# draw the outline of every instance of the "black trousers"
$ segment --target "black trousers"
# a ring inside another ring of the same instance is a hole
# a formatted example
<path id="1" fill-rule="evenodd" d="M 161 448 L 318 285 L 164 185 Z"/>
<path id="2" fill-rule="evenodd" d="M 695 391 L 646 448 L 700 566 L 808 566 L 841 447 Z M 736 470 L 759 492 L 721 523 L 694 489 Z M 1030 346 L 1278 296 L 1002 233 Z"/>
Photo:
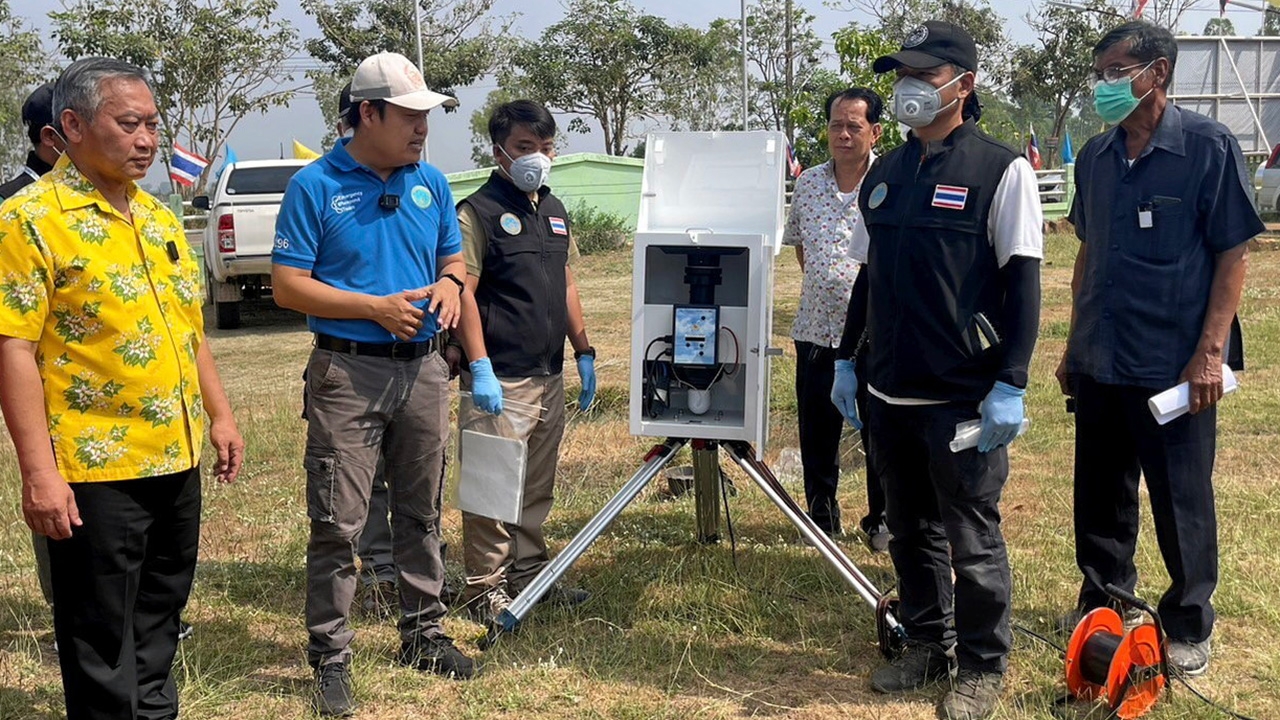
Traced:
<path id="1" fill-rule="evenodd" d="M 54 599 L 54 621 L 68 720 L 167 720 L 178 717 L 178 694 L 171 670 L 178 640 L 180 612 L 185 605 L 192 585 L 197 554 L 201 505 L 201 481 L 198 467 L 181 473 L 126 481 L 75 483 L 71 485 L 83 523 L 68 540 L 49 541 Z"/>
<path id="2" fill-rule="evenodd" d="M 1149 412 L 1147 401 L 1156 392 L 1146 388 L 1100 384 L 1087 377 L 1076 378 L 1076 435 L 1074 505 L 1077 562 L 1084 576 L 1079 598 L 1080 608 L 1090 609 L 1111 603 L 1102 587 L 1109 582 L 1132 592 L 1138 580 L 1134 557 L 1139 529 L 1139 477 L 1146 477 L 1157 540 L 1171 583 L 1157 606 L 1167 634 L 1173 639 L 1198 642 L 1210 637 L 1215 616 L 1210 600 L 1218 580 L 1217 528 L 1212 479 L 1216 448 L 1216 406 L 1159 426 Z"/>
<path id="3" fill-rule="evenodd" d="M 988 672 L 1005 672 L 1010 645 L 1011 578 L 998 505 L 1009 470 L 1005 447 L 983 454 L 972 448 L 955 454 L 949 448 L 957 424 L 980 417 L 975 402 L 920 406 L 891 405 L 875 397 L 869 398 L 867 424 L 871 433 L 870 457 L 886 487 L 888 529 L 894 534 L 889 549 L 897 573 L 900 602 L 899 618 L 911 641 L 946 647 L 954 645 L 960 667 Z"/>
<path id="4" fill-rule="evenodd" d="M 795 341 L 797 360 L 795 380 L 800 447 L 807 507 L 810 515 L 818 526 L 829 534 L 840 531 L 840 509 L 837 499 L 840 443 L 845 421 L 830 399 L 834 376 L 835 348 L 829 348 L 803 341 Z M 868 512 L 861 522 L 861 528 L 869 533 L 880 529 L 884 522 L 885 499 L 883 486 L 868 461 L 866 465 Z M 866 384 L 859 382 L 859 410 L 865 424 L 861 433 L 863 448 L 869 447 L 863 402 Z"/>

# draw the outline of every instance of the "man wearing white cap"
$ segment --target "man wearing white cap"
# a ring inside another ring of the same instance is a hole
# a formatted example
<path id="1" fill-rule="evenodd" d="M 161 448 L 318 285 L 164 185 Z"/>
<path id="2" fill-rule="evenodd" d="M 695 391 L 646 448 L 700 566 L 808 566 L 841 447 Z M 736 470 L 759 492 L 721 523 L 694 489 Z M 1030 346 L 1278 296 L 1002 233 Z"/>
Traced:
<path id="1" fill-rule="evenodd" d="M 427 112 L 455 100 L 427 89 L 417 68 L 399 53 L 379 53 L 363 60 L 353 76 L 347 121 L 355 133 L 294 176 L 282 202 L 273 252 L 273 287 L 277 304 L 306 313 L 316 344 L 307 366 L 304 400 L 308 429 L 304 460 L 311 531 L 308 548 L 306 618 L 309 633 L 308 660 L 315 670 L 314 709 L 323 716 L 348 716 L 354 711 L 349 674 L 351 631 L 346 621 L 357 585 L 355 543 L 365 521 L 374 473 L 380 453 L 391 498 L 394 553 L 399 577 L 401 665 L 464 680 L 475 673 L 474 663 L 444 634 L 441 621 L 447 609 L 439 599 L 444 579 L 438 523 L 449 414 L 448 368 L 439 351 L 438 331 L 454 328 L 471 361 L 474 400 L 485 412 L 501 413 L 501 390 L 484 347 L 475 300 L 462 290 L 465 272 L 460 235 L 448 182 L 436 168 L 418 161 L 427 135 Z"/>

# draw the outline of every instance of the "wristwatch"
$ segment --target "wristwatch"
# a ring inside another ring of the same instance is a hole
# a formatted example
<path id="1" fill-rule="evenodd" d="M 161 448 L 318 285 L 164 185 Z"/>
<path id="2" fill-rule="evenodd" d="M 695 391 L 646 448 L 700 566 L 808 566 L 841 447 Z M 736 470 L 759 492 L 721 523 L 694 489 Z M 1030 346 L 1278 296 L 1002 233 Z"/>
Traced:
<path id="1" fill-rule="evenodd" d="M 596 351 L 594 347 L 588 346 L 587 348 L 581 351 L 574 351 L 574 359 L 577 360 L 587 356 L 594 358 L 596 357 Z"/>
<path id="2" fill-rule="evenodd" d="M 457 284 L 459 289 L 460 293 L 465 290 L 465 286 L 464 282 L 459 279 L 451 273 L 445 273 L 439 277 L 446 278 L 452 281 Z"/>

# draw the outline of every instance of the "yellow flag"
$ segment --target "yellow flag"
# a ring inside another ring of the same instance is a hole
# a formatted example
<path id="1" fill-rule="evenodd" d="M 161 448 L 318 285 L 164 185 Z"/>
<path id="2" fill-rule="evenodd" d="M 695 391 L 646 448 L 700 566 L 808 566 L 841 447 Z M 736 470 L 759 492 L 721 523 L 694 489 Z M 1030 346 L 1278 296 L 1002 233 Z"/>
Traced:
<path id="1" fill-rule="evenodd" d="M 295 139 L 293 141 L 293 157 L 296 159 L 313 160 L 319 158 L 320 154 L 312 150 Z"/>

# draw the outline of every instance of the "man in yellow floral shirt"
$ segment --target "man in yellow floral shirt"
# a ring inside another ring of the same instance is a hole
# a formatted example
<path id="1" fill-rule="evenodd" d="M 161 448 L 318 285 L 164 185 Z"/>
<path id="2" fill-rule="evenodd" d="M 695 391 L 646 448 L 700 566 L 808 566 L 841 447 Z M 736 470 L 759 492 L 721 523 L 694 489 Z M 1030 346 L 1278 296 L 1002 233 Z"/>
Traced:
<path id="1" fill-rule="evenodd" d="M 22 480 L 24 517 L 33 531 L 48 537 L 53 579 L 55 628 L 69 720 L 176 719 L 179 707 L 171 667 L 178 637 L 179 614 L 190 592 L 196 558 L 201 501 L 199 463 L 206 412 L 220 480 L 230 482 L 239 472 L 244 447 L 203 335 L 201 273 L 175 216 L 136 185 L 153 162 L 157 146 L 158 112 L 144 71 L 132 65 L 104 58 L 86 58 L 69 65 L 54 86 L 54 109 L 68 142 L 66 152 L 50 172 L 0 206 L 0 405 L 16 449 Z"/>

